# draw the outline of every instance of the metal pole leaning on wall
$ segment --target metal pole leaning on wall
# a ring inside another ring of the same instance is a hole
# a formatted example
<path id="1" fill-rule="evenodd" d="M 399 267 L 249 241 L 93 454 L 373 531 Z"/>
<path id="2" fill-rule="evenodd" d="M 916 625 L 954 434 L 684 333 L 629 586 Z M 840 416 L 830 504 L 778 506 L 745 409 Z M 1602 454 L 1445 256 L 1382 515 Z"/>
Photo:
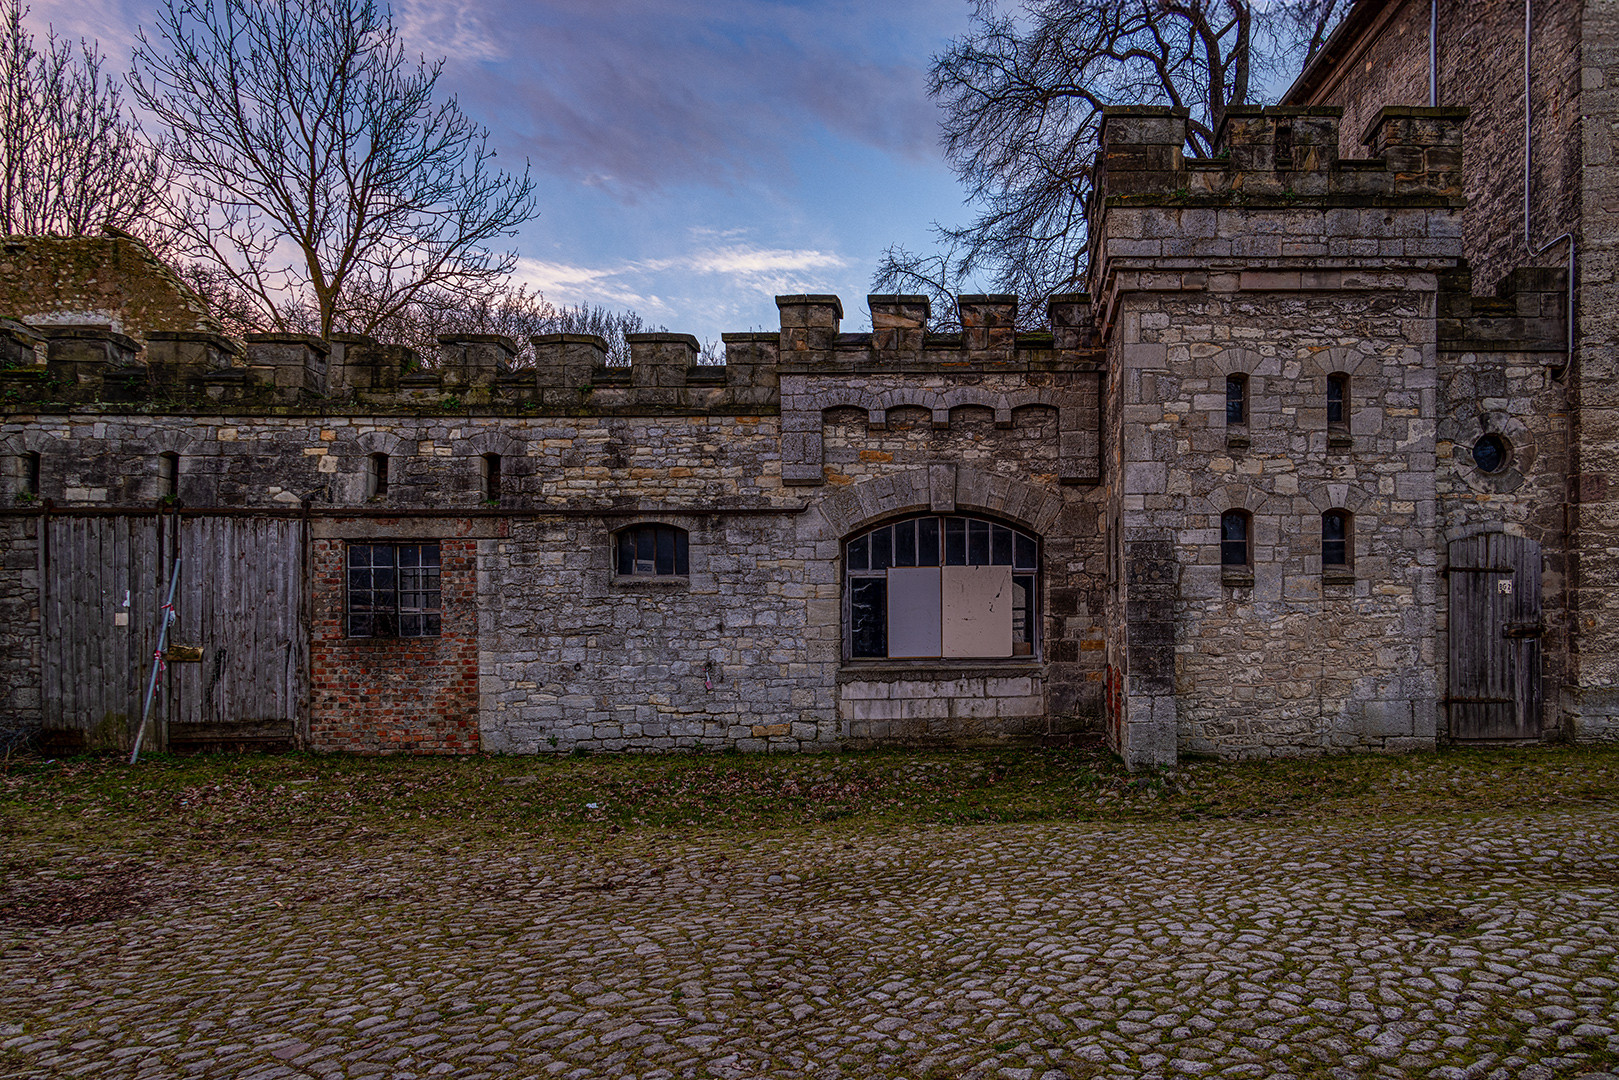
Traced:
<path id="1" fill-rule="evenodd" d="M 177 555 L 173 563 L 166 600 L 162 609 L 163 617 L 144 703 L 140 725 L 137 730 L 129 762 L 132 766 L 137 761 L 154 698 L 157 680 L 164 664 L 163 657 L 169 628 L 174 618 L 174 597 L 182 559 Z"/>

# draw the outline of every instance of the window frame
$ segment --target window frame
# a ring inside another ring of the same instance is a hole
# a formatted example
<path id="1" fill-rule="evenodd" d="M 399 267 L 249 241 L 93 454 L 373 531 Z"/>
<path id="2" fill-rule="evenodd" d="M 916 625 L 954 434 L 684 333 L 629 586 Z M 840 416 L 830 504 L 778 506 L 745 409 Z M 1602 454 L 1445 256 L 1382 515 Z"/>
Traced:
<path id="1" fill-rule="evenodd" d="M 1250 376 L 1243 372 L 1235 372 L 1226 375 L 1225 390 L 1225 425 L 1228 430 L 1247 431 L 1251 412 L 1250 395 L 1251 381 Z M 1232 414 L 1234 404 L 1238 413 L 1234 420 Z M 1236 396 L 1232 397 L 1235 389 Z"/>
<path id="2" fill-rule="evenodd" d="M 1353 514 L 1342 508 L 1335 507 L 1322 512 L 1320 517 L 1321 527 L 1321 547 L 1320 551 L 1323 575 L 1330 576 L 1352 574 L 1354 565 L 1353 526 Z M 1342 535 L 1336 538 L 1329 537 L 1329 521 L 1334 518 L 1340 519 Z M 1340 557 L 1335 561 L 1329 561 L 1329 545 L 1336 545 L 1336 552 Z"/>
<path id="3" fill-rule="evenodd" d="M 1043 654 L 1043 543 L 1038 536 L 1012 524 L 981 515 L 958 513 L 919 513 L 878 522 L 844 538 L 840 544 L 842 658 L 846 662 L 869 664 L 903 663 L 944 665 L 1022 663 L 1039 661 Z M 1004 655 L 965 655 L 946 652 L 947 599 L 944 571 L 951 568 L 1009 567 L 1014 590 L 1022 590 L 1022 603 L 1015 603 L 1011 615 L 1011 653 Z M 939 567 L 939 653 L 894 656 L 889 638 L 889 570 L 924 570 Z M 857 623 L 856 590 L 881 595 L 881 605 L 866 617 L 880 621 L 882 653 L 861 648 Z M 874 556 L 873 537 L 885 533 L 889 547 L 885 562 Z"/>
<path id="4" fill-rule="evenodd" d="M 614 580 L 646 582 L 651 581 L 684 582 L 690 579 L 690 530 L 668 522 L 636 522 L 611 532 L 610 557 Z M 669 536 L 667 550 L 659 544 L 664 534 Z M 651 569 L 642 569 L 643 564 L 649 565 Z"/>
<path id="5" fill-rule="evenodd" d="M 1327 426 L 1329 430 L 1338 433 L 1348 433 L 1352 408 L 1351 380 L 1348 372 L 1331 372 L 1327 377 L 1325 404 Z M 1335 420 L 1333 415 L 1336 404 L 1338 416 Z"/>
<path id="6" fill-rule="evenodd" d="M 1220 564 L 1222 572 L 1236 574 L 1251 573 L 1253 566 L 1253 514 L 1244 508 L 1233 508 L 1221 513 L 1219 521 Z M 1243 536 L 1240 540 L 1227 539 L 1228 524 L 1241 524 Z M 1235 544 L 1240 544 L 1242 556 L 1240 561 L 1231 558 Z"/>
<path id="7" fill-rule="evenodd" d="M 344 545 L 344 637 L 373 640 L 415 640 L 442 637 L 442 554 L 440 541 L 391 541 L 349 540 Z M 387 561 L 379 561 L 386 552 Z"/>

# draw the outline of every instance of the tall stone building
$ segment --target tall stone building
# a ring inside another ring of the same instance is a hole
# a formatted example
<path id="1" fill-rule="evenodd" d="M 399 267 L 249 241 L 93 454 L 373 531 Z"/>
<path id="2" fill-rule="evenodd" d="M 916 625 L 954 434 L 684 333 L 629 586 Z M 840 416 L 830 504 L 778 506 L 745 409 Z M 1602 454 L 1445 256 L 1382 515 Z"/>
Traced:
<path id="1" fill-rule="evenodd" d="M 1089 292 L 1054 298 L 1044 332 L 1018 333 L 1012 297 L 961 296 L 959 334 L 931 333 L 926 299 L 870 296 L 871 333 L 844 334 L 838 297 L 781 296 L 778 332 L 727 335 L 724 367 L 696 365 L 696 340 L 681 334 L 631 335 L 628 367 L 608 366 L 602 340 L 567 334 L 535 339 L 533 366 L 503 337 L 445 337 L 433 362 L 361 337 L 251 336 L 242 347 L 200 327 L 125 337 L 110 321 L 71 333 L 3 323 L 0 662 L 7 710 L 61 746 L 126 745 L 155 659 L 164 662 L 152 735 L 161 746 L 291 745 L 364 751 L 801 750 L 876 743 L 1032 740 L 1100 727 L 1131 764 L 1170 765 L 1184 752 L 1242 756 L 1615 735 L 1615 665 L 1605 459 L 1614 341 L 1606 213 L 1615 39 L 1596 5 L 1530 14 L 1554 75 L 1530 67 L 1532 154 L 1507 166 L 1471 148 L 1516 146 L 1508 104 L 1525 45 L 1498 4 L 1476 19 L 1439 4 L 1437 103 L 1426 99 L 1429 5 L 1361 3 L 1280 107 L 1231 110 L 1211 160 L 1185 158 L 1185 115 L 1152 107 L 1110 111 L 1097 164 Z M 172 647 L 154 657 L 169 581 L 177 581 Z M 1529 178 L 1529 235 L 1523 236 L 1506 174 Z"/>

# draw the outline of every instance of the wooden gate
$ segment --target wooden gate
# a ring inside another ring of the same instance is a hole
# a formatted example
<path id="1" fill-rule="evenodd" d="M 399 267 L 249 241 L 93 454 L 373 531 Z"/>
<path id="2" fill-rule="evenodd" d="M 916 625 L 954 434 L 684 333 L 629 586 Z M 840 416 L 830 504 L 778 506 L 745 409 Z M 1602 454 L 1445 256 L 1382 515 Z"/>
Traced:
<path id="1" fill-rule="evenodd" d="M 44 585 L 44 694 L 46 742 L 64 749 L 126 747 L 134 734 L 154 656 L 164 596 L 176 554 L 182 559 L 170 643 L 145 745 L 178 750 L 231 746 L 266 748 L 291 747 L 302 724 L 308 671 L 301 520 L 253 516 L 197 517 L 170 515 L 69 515 L 48 520 Z"/>
<path id="2" fill-rule="evenodd" d="M 1541 606 L 1542 555 L 1538 543 L 1502 533 L 1488 533 L 1452 542 L 1449 549 L 1449 694 L 1447 700 L 1451 737 L 1457 741 L 1538 739 L 1542 731 L 1542 652 L 1543 614 Z"/>

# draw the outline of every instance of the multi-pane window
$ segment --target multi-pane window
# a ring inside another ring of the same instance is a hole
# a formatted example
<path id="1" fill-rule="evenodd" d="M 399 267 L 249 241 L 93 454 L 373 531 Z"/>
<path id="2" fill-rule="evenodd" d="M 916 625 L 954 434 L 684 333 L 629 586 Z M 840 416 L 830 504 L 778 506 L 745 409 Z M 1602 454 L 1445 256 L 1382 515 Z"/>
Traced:
<path id="1" fill-rule="evenodd" d="M 435 543 L 356 543 L 348 545 L 348 632 L 351 637 L 424 637 L 441 633 L 440 544 Z"/>
<path id="2" fill-rule="evenodd" d="M 928 658 L 989 658 L 1033 655 L 1036 646 L 1038 550 L 1036 539 L 999 523 L 963 516 L 924 516 L 882 526 L 850 539 L 845 546 L 847 639 L 851 657 Z"/>
<path id="3" fill-rule="evenodd" d="M 627 527 L 615 535 L 616 569 L 618 576 L 684 576 L 689 573 L 688 536 L 686 530 L 671 525 L 645 524 Z"/>
<path id="4" fill-rule="evenodd" d="M 1350 525 L 1348 512 L 1341 510 L 1330 510 L 1322 514 L 1322 536 L 1321 555 L 1323 568 L 1347 568 L 1350 563 L 1350 547 L 1349 543 Z"/>
<path id="5" fill-rule="evenodd" d="M 1326 401 L 1327 421 L 1330 426 L 1342 426 L 1347 424 L 1349 408 L 1349 375 L 1341 373 L 1336 373 L 1328 376 Z"/>
<path id="6" fill-rule="evenodd" d="M 1246 511 L 1232 510 L 1224 513 L 1221 518 L 1221 564 L 1226 567 L 1246 567 L 1250 565 L 1250 516 Z"/>
<path id="7" fill-rule="evenodd" d="M 1235 427 L 1246 425 L 1248 421 L 1248 377 L 1243 374 L 1233 374 L 1226 377 L 1226 426 Z"/>

